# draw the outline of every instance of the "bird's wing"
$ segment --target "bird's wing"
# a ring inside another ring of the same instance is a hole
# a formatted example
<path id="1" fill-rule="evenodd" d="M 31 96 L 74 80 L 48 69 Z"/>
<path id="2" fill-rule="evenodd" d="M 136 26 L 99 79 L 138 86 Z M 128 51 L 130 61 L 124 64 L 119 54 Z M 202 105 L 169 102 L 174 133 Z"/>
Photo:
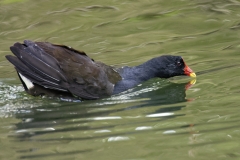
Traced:
<path id="1" fill-rule="evenodd" d="M 26 40 L 25 39 L 24 44 L 16 43 L 10 47 L 15 56 L 5 56 L 15 67 L 18 72 L 25 77 L 34 83 L 35 83 L 46 88 L 63 91 L 70 92 L 74 95 L 84 99 L 95 99 L 112 94 L 114 84 L 108 79 L 109 75 L 105 72 L 105 68 L 104 68 L 96 63 L 83 52 L 61 45 L 54 45 L 50 43 L 44 42 L 34 42 Z M 114 71 L 116 76 L 118 73 Z"/>

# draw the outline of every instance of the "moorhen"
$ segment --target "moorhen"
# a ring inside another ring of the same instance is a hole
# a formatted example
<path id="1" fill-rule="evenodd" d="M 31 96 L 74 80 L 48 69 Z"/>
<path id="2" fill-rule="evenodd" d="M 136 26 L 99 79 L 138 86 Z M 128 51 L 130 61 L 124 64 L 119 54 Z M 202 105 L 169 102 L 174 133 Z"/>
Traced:
<path id="1" fill-rule="evenodd" d="M 67 46 L 53 44 L 46 42 L 36 42 L 25 40 L 23 44 L 19 43 L 15 43 L 10 49 L 15 56 L 7 55 L 6 58 L 14 65 L 20 79 L 26 91 L 30 94 L 35 96 L 44 94 L 45 90 L 53 91 L 62 94 L 67 93 L 80 99 L 96 99 L 101 98 L 122 92 L 134 87 L 137 85 L 154 77 L 167 78 L 180 75 L 185 75 L 193 77 L 197 75 L 188 67 L 180 56 L 163 55 L 152 59 L 138 66 L 130 67 L 126 66 L 119 68 L 112 67 L 100 62 L 95 61 L 87 56 L 84 51 L 79 51 Z"/>

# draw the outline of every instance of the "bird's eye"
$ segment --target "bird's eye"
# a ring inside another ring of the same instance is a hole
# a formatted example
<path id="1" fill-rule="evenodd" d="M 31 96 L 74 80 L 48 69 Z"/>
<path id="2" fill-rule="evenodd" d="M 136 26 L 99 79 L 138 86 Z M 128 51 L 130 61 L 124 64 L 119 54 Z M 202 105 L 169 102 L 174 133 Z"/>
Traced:
<path id="1" fill-rule="evenodd" d="M 181 66 L 181 62 L 179 60 L 177 63 L 177 66 Z"/>

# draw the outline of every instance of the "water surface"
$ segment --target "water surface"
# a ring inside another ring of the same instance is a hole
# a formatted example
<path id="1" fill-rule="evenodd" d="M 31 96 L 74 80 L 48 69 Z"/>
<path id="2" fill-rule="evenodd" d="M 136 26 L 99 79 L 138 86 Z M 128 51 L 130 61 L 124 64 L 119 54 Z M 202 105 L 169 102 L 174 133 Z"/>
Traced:
<path id="1" fill-rule="evenodd" d="M 239 71 L 240 25 L 240 1 L 236 0 L 219 1 L 207 0 L 201 1 L 195 0 L 173 1 L 156 0 L 142 1 L 110 1 L 106 0 L 96 1 L 53 1 L 42 0 L 38 1 L 24 0 L 0 0 L 0 104 L 0 135 L 1 159 L 96 159 L 100 160 L 125 159 L 178 159 L 182 160 L 191 159 L 239 159 L 240 155 L 239 135 L 240 137 L 239 98 L 240 88 L 239 81 L 240 75 Z M 99 100 L 79 102 L 70 102 L 44 97 L 33 97 L 26 94 L 20 82 L 12 65 L 5 60 L 5 55 L 10 54 L 9 47 L 15 42 L 21 42 L 25 39 L 40 41 L 48 41 L 54 43 L 67 45 L 86 52 L 92 58 L 110 65 L 120 66 L 125 65 L 133 66 L 144 62 L 150 58 L 165 54 L 181 55 L 185 61 L 197 74 L 197 82 L 186 91 L 186 86 L 191 79 L 187 77 L 175 77 L 167 80 L 153 79 L 130 90 L 115 96 Z"/>

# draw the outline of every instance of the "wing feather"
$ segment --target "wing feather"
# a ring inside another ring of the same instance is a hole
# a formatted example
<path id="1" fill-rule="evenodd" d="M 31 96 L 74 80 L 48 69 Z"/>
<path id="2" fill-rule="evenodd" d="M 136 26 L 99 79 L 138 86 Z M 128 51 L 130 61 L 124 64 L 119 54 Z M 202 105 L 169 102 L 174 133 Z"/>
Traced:
<path id="1" fill-rule="evenodd" d="M 121 79 L 121 76 L 111 67 L 99 62 L 96 63 L 83 52 L 68 47 L 63 45 L 56 45 L 46 42 L 33 42 L 25 39 L 24 44 L 19 43 L 15 43 L 10 49 L 15 56 L 5 56 L 15 67 L 18 72 L 23 75 L 27 78 L 34 83 L 49 89 L 58 90 L 72 93 L 74 95 L 84 99 L 95 99 L 111 95 L 113 91 L 114 85 L 117 82 Z"/>

